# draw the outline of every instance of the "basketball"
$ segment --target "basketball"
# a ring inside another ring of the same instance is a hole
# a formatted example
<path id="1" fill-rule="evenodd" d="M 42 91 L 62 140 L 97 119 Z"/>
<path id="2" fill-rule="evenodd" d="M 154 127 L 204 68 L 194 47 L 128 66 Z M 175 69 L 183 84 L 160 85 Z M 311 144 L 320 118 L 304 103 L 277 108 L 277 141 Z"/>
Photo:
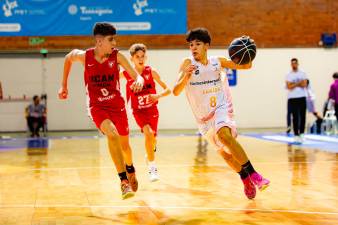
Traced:
<path id="1" fill-rule="evenodd" d="M 243 36 L 233 40 L 230 45 L 228 50 L 230 58 L 234 63 L 242 65 L 247 64 L 252 61 L 253 61 L 256 55 L 256 46 L 253 40 L 248 36 Z"/>

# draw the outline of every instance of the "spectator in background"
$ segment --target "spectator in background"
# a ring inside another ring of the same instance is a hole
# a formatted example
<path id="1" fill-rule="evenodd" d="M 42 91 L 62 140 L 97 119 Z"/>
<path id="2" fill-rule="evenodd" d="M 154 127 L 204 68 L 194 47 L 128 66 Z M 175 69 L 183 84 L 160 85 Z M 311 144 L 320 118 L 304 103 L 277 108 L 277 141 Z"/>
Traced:
<path id="1" fill-rule="evenodd" d="M 35 95 L 34 97 L 33 95 L 33 103 L 26 107 L 26 117 L 28 126 L 31 133 L 31 137 L 38 137 L 40 136 L 39 133 L 40 128 L 42 128 L 45 122 L 46 116 L 46 107 L 42 104 L 40 104 L 40 100 L 39 96 Z"/>
<path id="2" fill-rule="evenodd" d="M 307 78 L 306 74 L 298 69 L 299 64 L 298 63 L 298 59 L 294 58 L 290 60 L 292 69 L 286 77 L 286 84 L 288 91 L 288 107 L 292 115 L 293 127 L 295 137 L 294 142 L 300 144 L 304 141 L 304 136 L 306 117 L 306 97 L 307 95 L 306 90 L 307 82 Z"/>
<path id="3" fill-rule="evenodd" d="M 290 101 L 288 101 L 287 104 L 287 128 L 286 133 L 289 137 L 292 128 L 291 125 L 291 110 Z"/>
<path id="4" fill-rule="evenodd" d="M 332 104 L 335 110 L 335 115 L 338 122 L 338 72 L 335 72 L 333 75 L 334 82 L 331 84 L 329 94 L 329 101 L 333 103 Z"/>
<path id="5" fill-rule="evenodd" d="M 316 118 L 315 125 L 316 123 L 315 127 L 316 129 L 312 132 L 315 133 L 320 134 L 321 132 L 321 125 L 323 121 L 323 119 L 320 115 L 316 109 L 315 104 L 315 95 L 311 87 L 309 79 L 307 79 L 306 82 L 306 94 L 307 92 L 306 101 L 306 105 L 308 112 L 313 114 Z"/>

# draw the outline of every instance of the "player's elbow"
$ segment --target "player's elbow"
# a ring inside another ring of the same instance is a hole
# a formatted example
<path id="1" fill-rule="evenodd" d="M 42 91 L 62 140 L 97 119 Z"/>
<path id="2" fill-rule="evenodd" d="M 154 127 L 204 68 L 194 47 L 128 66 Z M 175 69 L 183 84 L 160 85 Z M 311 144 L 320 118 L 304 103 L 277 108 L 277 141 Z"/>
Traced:
<path id="1" fill-rule="evenodd" d="M 172 92 L 174 96 L 178 96 L 180 94 L 180 90 L 179 92 L 178 88 L 175 87 Z"/>
<path id="2" fill-rule="evenodd" d="M 168 87 L 166 91 L 168 94 L 169 96 L 172 92 Z"/>
<path id="3" fill-rule="evenodd" d="M 68 62 L 66 63 L 71 62 L 72 58 L 72 52 L 68 53 L 65 57 L 65 62 Z"/>
<path id="4" fill-rule="evenodd" d="M 78 50 L 79 49 L 74 49 L 68 53 L 65 57 L 65 61 L 71 62 L 76 54 L 76 53 Z"/>

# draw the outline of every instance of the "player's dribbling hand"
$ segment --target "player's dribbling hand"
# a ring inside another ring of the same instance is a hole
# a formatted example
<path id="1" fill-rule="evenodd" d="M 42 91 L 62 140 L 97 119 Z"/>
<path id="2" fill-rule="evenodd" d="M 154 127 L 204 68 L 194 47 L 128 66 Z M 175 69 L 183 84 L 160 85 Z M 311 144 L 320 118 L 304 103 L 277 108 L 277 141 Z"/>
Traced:
<path id="1" fill-rule="evenodd" d="M 68 89 L 64 87 L 61 87 L 58 92 L 58 95 L 59 99 L 67 99 L 68 95 Z"/>
<path id="2" fill-rule="evenodd" d="M 157 102 L 160 97 L 160 95 L 156 94 L 151 94 L 150 93 L 149 98 L 150 103 L 154 103 Z"/>
<path id="3" fill-rule="evenodd" d="M 136 79 L 132 84 L 130 87 L 131 87 L 132 91 L 136 92 L 135 93 L 139 92 L 143 89 L 144 81 L 143 77 L 139 75 L 138 75 Z"/>

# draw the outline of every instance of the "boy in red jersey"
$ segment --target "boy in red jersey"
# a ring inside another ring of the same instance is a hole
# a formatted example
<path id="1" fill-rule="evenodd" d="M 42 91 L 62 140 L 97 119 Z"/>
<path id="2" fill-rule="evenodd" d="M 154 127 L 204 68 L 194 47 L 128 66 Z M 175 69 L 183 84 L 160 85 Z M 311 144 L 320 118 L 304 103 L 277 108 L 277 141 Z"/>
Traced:
<path id="1" fill-rule="evenodd" d="M 73 62 L 80 62 L 85 68 L 84 73 L 84 77 L 86 89 L 88 113 L 90 117 L 94 122 L 99 130 L 106 135 L 108 142 L 109 150 L 119 176 L 121 181 L 122 198 L 125 199 L 134 196 L 133 191 L 137 191 L 138 183 L 135 174 L 135 170 L 132 163 L 132 157 L 129 141 L 129 134 L 128 121 L 125 108 L 125 104 L 120 92 L 119 73 L 119 64 L 130 74 L 133 81 L 131 88 L 136 92 L 141 91 L 143 86 L 144 80 L 132 67 L 124 55 L 120 53 L 116 48 L 116 43 L 115 39 L 116 31 L 115 27 L 109 23 L 101 22 L 103 23 L 96 23 L 93 30 L 93 34 L 96 42 L 95 47 L 84 51 L 75 49 L 66 55 L 65 59 L 62 84 L 58 94 L 60 99 L 66 99 L 68 96 L 67 82 L 71 67 Z"/>
<path id="2" fill-rule="evenodd" d="M 134 82 L 132 77 L 127 70 L 121 74 L 127 79 L 126 89 L 127 93 L 127 100 L 131 102 L 131 106 L 135 120 L 143 133 L 145 137 L 145 141 L 146 155 L 149 168 L 149 178 L 152 182 L 159 179 L 155 162 L 155 157 L 157 129 L 159 116 L 157 105 L 159 98 L 169 95 L 171 92 L 166 83 L 161 80 L 160 76 L 156 70 L 145 64 L 147 59 L 146 52 L 147 50 L 145 45 L 140 43 L 131 45 L 130 49 L 131 61 L 133 62 L 135 70 L 144 78 L 144 85 L 142 91 L 138 92 L 135 92 L 132 87 L 133 82 Z M 155 81 L 164 89 L 161 93 L 156 93 Z"/>

